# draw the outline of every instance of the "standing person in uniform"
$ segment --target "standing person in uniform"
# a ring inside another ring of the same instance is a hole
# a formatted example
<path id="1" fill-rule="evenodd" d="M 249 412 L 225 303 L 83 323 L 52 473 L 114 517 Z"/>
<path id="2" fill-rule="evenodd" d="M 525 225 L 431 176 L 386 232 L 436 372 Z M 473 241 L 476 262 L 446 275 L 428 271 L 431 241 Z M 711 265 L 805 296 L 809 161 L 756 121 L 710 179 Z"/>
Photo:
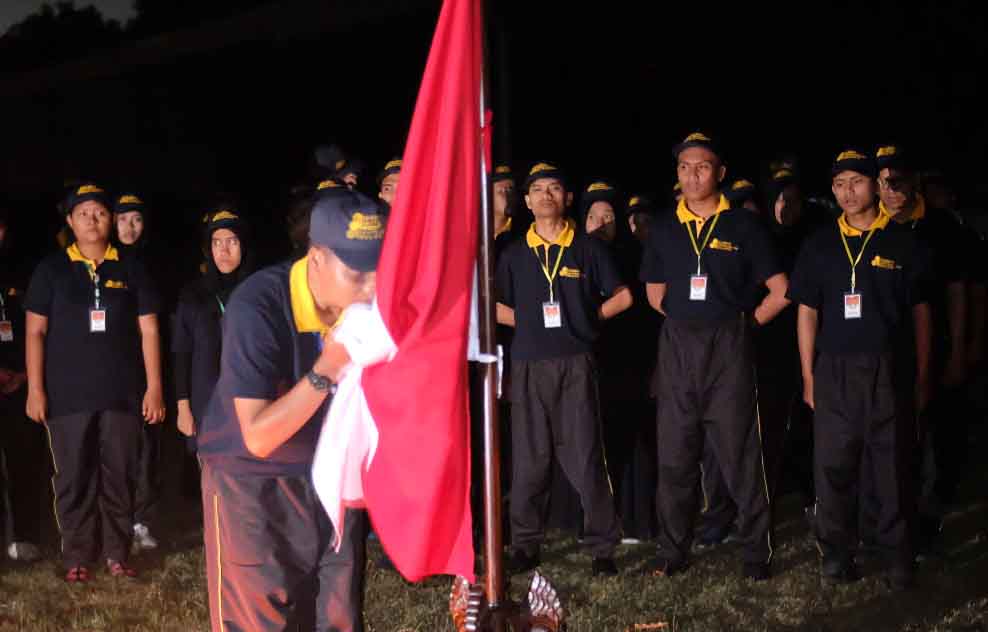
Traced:
<path id="1" fill-rule="evenodd" d="M 379 188 L 378 197 L 386 202 L 389 206 L 393 205 L 395 196 L 396 196 L 400 179 L 400 175 L 402 164 L 402 159 L 396 158 L 388 162 L 384 167 L 378 177 L 378 182 Z"/>
<path id="2" fill-rule="evenodd" d="M 798 305 L 798 332 L 805 401 L 815 412 L 815 445 L 816 535 L 822 555 L 822 577 L 837 584 L 856 580 L 859 576 L 854 557 L 863 452 L 870 453 L 875 488 L 881 504 L 875 540 L 888 556 L 890 580 L 894 587 L 908 586 L 913 577 L 911 548 L 907 529 L 908 499 L 903 497 L 905 475 L 901 446 L 915 430 L 914 397 L 921 407 L 927 397 L 930 335 L 930 313 L 924 276 L 928 271 L 928 254 L 916 234 L 880 213 L 877 202 L 876 166 L 872 159 L 853 149 L 839 154 L 832 167 L 833 192 L 843 212 L 834 224 L 822 227 L 805 242 L 794 269 L 789 295 Z"/>
<path id="3" fill-rule="evenodd" d="M 0 461 L 0 541 L 9 533 L 11 538 L 6 548 L 9 559 L 31 563 L 42 557 L 38 547 L 41 525 L 41 499 L 45 494 L 43 481 L 48 462 L 43 428 L 29 420 L 25 413 L 27 389 L 27 377 L 25 369 L 25 315 L 22 302 L 29 275 L 23 252 L 16 252 L 13 246 L 13 237 L 5 209 L 0 208 Z M 3 498 L 9 499 L 9 504 L 2 503 Z"/>
<path id="4" fill-rule="evenodd" d="M 306 600 L 307 588 L 316 581 L 315 609 L 316 629 L 362 632 L 366 517 L 362 511 L 348 510 L 339 550 L 334 550 L 334 529 L 314 490 L 310 473 L 317 440 L 331 397 L 330 392 L 349 360 L 344 348 L 330 338 L 330 329 L 352 303 L 372 301 L 386 217 L 382 203 L 355 192 L 343 190 L 333 195 L 313 196 L 308 255 L 297 261 L 280 264 L 257 272 L 237 287 L 225 309 L 219 379 L 198 428 L 199 454 L 203 465 L 202 484 L 207 572 L 212 631 L 247 630 L 254 632 L 284 630 Z"/>
<path id="5" fill-rule="evenodd" d="M 890 216 L 893 221 L 915 232 L 930 250 L 932 259 L 930 307 L 932 320 L 930 371 L 930 399 L 926 409 L 916 411 L 919 421 L 918 441 L 920 469 L 919 489 L 911 490 L 919 496 L 915 546 L 924 553 L 931 549 L 940 530 L 945 507 L 937 488 L 945 469 L 962 457 L 956 452 L 943 449 L 953 441 L 965 441 L 964 422 L 966 417 L 964 385 L 966 376 L 968 275 L 974 266 L 968 259 L 977 249 L 977 238 L 946 209 L 931 207 L 919 190 L 918 173 L 901 147 L 888 145 L 878 148 L 877 155 L 880 212 Z M 873 506 L 870 518 L 869 523 L 878 515 Z M 864 493 L 874 493 L 869 487 Z"/>
<path id="6" fill-rule="evenodd" d="M 549 163 L 538 163 L 530 170 L 525 183 L 525 203 L 536 217 L 525 237 L 514 242 L 502 253 L 497 270 L 497 322 L 515 328 L 512 350 L 511 401 L 513 471 L 510 514 L 513 553 L 508 567 L 514 572 L 529 570 L 539 565 L 553 458 L 557 460 L 580 496 L 584 512 L 584 542 L 592 550 L 592 575 L 618 573 L 613 556 L 620 534 L 603 453 L 597 385 L 597 368 L 591 351 L 601 323 L 629 308 L 633 300 L 604 244 L 578 231 L 574 221 L 564 216 L 574 197 L 567 189 L 562 171 Z"/>
<path id="7" fill-rule="evenodd" d="M 133 549 L 138 550 L 152 550 L 158 548 L 158 541 L 152 534 L 150 528 L 156 517 L 162 487 L 160 469 L 162 424 L 146 424 L 141 432 L 135 492 L 133 528 Z M 146 231 L 147 210 L 143 201 L 134 192 L 116 196 L 113 209 L 114 237 L 120 251 L 138 258 L 147 266 L 148 256 L 147 246 L 149 241 Z M 154 284 L 160 293 L 162 285 L 159 281 Z"/>
<path id="8" fill-rule="evenodd" d="M 666 317 L 659 339 L 657 428 L 659 473 L 656 504 L 660 531 L 655 573 L 666 577 L 686 569 L 698 504 L 697 489 L 704 436 L 708 436 L 728 490 L 739 511 L 739 539 L 744 543 L 743 577 L 759 580 L 769 578 L 772 552 L 770 506 L 762 456 L 757 408 L 753 327 L 770 322 L 786 305 L 787 278 L 776 261 L 770 236 L 759 219 L 747 211 L 733 210 L 718 188 L 727 170 L 712 140 L 702 133 L 693 133 L 673 149 L 683 195 L 674 212 L 654 221 L 641 270 L 650 305 Z M 756 304 L 756 291 L 763 284 L 769 291 L 761 303 Z"/>
<path id="9" fill-rule="evenodd" d="M 208 253 L 206 273 L 186 287 L 181 293 L 175 315 L 171 348 L 173 360 L 178 431 L 190 439 L 189 448 L 194 454 L 197 422 L 202 418 L 219 376 L 221 344 L 221 323 L 232 292 L 253 271 L 253 256 L 247 240 L 246 225 L 235 210 L 223 208 L 210 212 L 203 235 L 205 242 L 204 248 Z M 199 473 L 197 463 L 193 460 L 185 464 L 198 483 Z"/>
<path id="10" fill-rule="evenodd" d="M 126 563 L 131 542 L 135 472 L 143 417 L 148 423 L 160 423 L 164 417 L 157 314 L 160 303 L 142 263 L 133 257 L 123 256 L 110 243 L 111 222 L 110 201 L 102 187 L 85 183 L 72 190 L 63 206 L 74 241 L 66 250 L 47 257 L 34 272 L 25 301 L 27 329 L 26 356 L 28 382 L 27 413 L 32 420 L 46 424 L 55 468 L 56 515 L 62 537 L 62 552 L 67 582 L 87 582 L 90 568 L 101 552 L 108 572 L 115 577 L 135 577 L 137 572 Z M 142 353 L 147 386 L 142 400 L 140 375 Z"/>

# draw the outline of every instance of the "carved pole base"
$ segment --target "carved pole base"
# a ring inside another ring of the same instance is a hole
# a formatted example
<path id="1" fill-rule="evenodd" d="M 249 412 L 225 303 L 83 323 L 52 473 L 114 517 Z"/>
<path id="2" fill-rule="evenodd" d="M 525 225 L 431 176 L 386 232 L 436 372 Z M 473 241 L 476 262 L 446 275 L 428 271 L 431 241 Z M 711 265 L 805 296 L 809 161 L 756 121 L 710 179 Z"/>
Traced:
<path id="1" fill-rule="evenodd" d="M 537 570 L 531 579 L 525 605 L 509 601 L 494 608 L 489 608 L 482 586 L 469 584 L 464 577 L 454 578 L 450 599 L 450 609 L 456 632 L 561 632 L 565 629 L 564 612 L 557 592 L 548 580 Z"/>

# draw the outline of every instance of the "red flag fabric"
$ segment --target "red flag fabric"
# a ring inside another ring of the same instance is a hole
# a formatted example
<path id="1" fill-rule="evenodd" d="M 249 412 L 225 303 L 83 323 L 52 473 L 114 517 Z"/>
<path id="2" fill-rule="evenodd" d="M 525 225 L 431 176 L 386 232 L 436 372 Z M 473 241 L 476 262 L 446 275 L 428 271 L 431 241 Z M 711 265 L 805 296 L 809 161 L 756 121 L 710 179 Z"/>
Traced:
<path id="1" fill-rule="evenodd" d="M 435 33 L 404 154 L 400 184 L 389 222 L 377 274 L 377 298 L 382 318 L 398 350 L 392 361 L 366 369 L 361 380 L 367 402 L 380 433 L 377 453 L 363 477 L 366 504 L 376 533 L 399 572 L 412 582 L 434 574 L 459 574 L 474 582 L 474 556 L 471 533 L 468 386 L 466 358 L 471 293 L 478 237 L 481 140 L 480 136 L 481 20 L 480 0 L 445 0 Z"/>

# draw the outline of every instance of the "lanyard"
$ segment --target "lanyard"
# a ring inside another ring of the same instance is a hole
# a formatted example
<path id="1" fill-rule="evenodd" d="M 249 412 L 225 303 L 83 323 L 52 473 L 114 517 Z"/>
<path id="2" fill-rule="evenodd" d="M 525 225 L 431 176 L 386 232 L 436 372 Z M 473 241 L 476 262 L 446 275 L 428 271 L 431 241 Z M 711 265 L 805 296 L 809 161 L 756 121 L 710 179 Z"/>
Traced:
<path id="1" fill-rule="evenodd" d="M 93 265 L 87 263 L 86 266 L 90 276 L 94 284 L 94 307 L 97 311 L 100 309 L 100 299 L 101 295 L 100 288 L 100 277 L 98 272 Z"/>
<path id="2" fill-rule="evenodd" d="M 566 246 L 560 245 L 558 256 L 551 274 L 548 267 L 549 257 L 549 252 L 550 244 L 545 245 L 546 257 L 545 263 L 543 263 L 537 252 L 538 247 L 533 247 L 533 251 L 548 282 L 549 286 L 549 302 L 554 303 L 554 294 L 553 283 L 559 271 L 561 260 Z"/>
<path id="3" fill-rule="evenodd" d="M 838 229 L 848 260 L 851 265 L 851 293 L 854 294 L 856 287 L 856 267 L 860 261 L 865 250 L 869 242 L 877 228 L 872 228 L 867 234 L 859 251 L 856 257 L 853 257 L 848 243 L 843 231 L 838 226 Z"/>
<path id="4" fill-rule="evenodd" d="M 697 242 L 702 228 L 698 227 L 696 237 L 690 228 L 691 222 L 686 222 L 686 229 L 690 238 L 692 246 L 697 257 L 697 270 L 696 274 L 700 276 L 701 270 L 700 261 L 702 252 L 706 247 L 711 237 L 721 213 L 716 213 L 705 238 L 699 246 Z"/>
<path id="5" fill-rule="evenodd" d="M 225 315 L 225 306 L 223 302 L 218 295 L 214 295 L 214 297 L 220 309 L 221 315 L 221 316 Z"/>

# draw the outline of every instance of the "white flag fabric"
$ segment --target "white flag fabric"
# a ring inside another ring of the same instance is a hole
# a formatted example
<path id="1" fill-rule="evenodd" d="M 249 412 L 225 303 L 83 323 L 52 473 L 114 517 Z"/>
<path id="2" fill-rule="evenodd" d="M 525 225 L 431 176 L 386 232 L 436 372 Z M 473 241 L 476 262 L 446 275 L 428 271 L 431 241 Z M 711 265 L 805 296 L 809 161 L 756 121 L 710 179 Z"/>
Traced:
<path id="1" fill-rule="evenodd" d="M 351 363 L 345 370 L 327 412 L 314 455 L 312 473 L 315 490 L 334 527 L 334 549 L 339 550 L 345 526 L 344 519 L 347 507 L 364 507 L 362 475 L 372 462 L 378 443 L 378 429 L 368 407 L 361 383 L 362 370 L 377 363 L 389 361 L 397 350 L 375 304 L 359 304 L 349 307 L 332 337 L 345 347 L 351 358 Z"/>

